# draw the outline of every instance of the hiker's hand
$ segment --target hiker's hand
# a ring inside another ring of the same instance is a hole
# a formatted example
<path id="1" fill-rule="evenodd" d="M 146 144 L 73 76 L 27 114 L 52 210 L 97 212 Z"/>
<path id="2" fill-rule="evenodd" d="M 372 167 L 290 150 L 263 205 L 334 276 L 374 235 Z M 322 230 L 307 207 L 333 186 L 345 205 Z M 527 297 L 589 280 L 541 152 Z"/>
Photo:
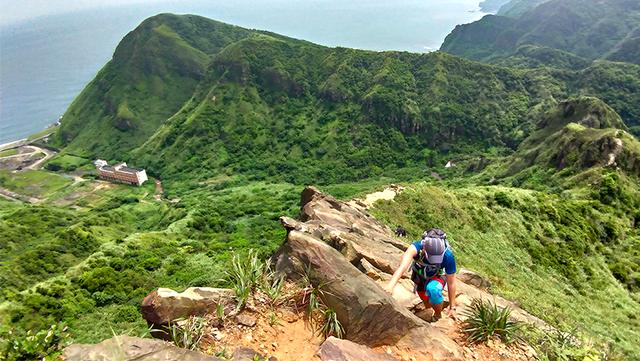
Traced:
<path id="1" fill-rule="evenodd" d="M 448 316 L 454 320 L 457 320 L 457 316 L 456 309 L 454 308 L 449 308 L 448 312 Z"/>

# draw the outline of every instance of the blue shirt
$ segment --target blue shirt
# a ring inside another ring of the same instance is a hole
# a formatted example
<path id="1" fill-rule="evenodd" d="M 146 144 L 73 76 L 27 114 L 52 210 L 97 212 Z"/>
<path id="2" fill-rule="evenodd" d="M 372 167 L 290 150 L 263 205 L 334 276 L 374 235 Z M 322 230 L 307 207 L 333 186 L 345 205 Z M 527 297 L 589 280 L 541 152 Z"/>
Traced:
<path id="1" fill-rule="evenodd" d="M 453 253 L 450 248 L 447 248 L 444 254 L 442 265 L 447 275 L 451 275 L 456 273 L 457 269 Z M 413 245 L 419 254 L 422 246 L 421 241 L 417 241 L 413 243 Z"/>

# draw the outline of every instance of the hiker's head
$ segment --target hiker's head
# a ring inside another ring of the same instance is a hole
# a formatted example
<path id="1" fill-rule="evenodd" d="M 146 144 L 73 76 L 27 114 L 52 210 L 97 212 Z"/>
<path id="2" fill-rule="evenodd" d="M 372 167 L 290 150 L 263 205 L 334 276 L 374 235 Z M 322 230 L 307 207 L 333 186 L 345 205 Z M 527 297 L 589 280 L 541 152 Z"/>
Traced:
<path id="1" fill-rule="evenodd" d="M 426 253 L 428 261 L 431 263 L 442 263 L 447 246 L 446 241 L 446 233 L 440 229 L 432 228 L 432 229 L 425 231 L 422 236 L 422 241 L 424 252 Z"/>

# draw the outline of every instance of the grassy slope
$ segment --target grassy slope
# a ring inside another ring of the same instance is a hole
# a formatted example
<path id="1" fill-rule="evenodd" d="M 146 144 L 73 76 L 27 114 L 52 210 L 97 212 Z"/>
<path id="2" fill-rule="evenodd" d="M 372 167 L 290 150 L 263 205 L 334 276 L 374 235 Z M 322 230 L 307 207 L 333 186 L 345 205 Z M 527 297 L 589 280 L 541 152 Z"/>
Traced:
<path id="1" fill-rule="evenodd" d="M 612 246 L 606 242 L 621 242 L 630 247 L 636 247 L 640 239 L 630 220 L 624 216 L 616 218 L 611 210 L 598 208 L 588 200 L 572 199 L 540 192 L 504 187 L 467 187 L 455 189 L 418 184 L 407 184 L 408 189 L 393 202 L 378 203 L 373 214 L 393 227 L 399 224 L 406 227 L 415 239 L 424 229 L 434 226 L 443 227 L 451 237 L 454 249 L 461 264 L 489 277 L 493 283 L 494 290 L 506 297 L 518 301 L 524 308 L 548 321 L 565 329 L 579 328 L 579 332 L 602 341 L 612 342 L 629 355 L 640 356 L 637 340 L 640 336 L 640 320 L 636 317 L 640 312 L 639 293 L 634 298 L 613 276 L 609 268 L 606 249 Z M 602 242 L 602 224 L 612 224 L 619 228 L 625 238 Z"/>
<path id="2" fill-rule="evenodd" d="M 11 171 L 0 170 L 0 186 L 1 186 L 17 193 L 26 195 L 31 197 L 42 198 L 47 198 L 57 191 L 71 184 L 72 180 L 58 175 L 43 171 L 35 170 L 27 170 L 17 173 L 9 172 Z"/>

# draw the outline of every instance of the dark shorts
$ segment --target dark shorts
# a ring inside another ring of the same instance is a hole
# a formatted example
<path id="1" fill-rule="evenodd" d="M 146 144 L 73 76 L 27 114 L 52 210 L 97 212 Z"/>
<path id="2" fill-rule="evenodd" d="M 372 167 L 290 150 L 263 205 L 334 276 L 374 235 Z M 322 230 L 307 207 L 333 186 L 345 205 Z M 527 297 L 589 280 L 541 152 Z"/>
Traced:
<path id="1" fill-rule="evenodd" d="M 446 282 L 441 276 L 436 276 L 429 280 L 426 284 L 418 285 L 417 293 L 420 299 L 431 304 L 436 305 L 440 304 L 444 301 L 442 293 Z"/>

